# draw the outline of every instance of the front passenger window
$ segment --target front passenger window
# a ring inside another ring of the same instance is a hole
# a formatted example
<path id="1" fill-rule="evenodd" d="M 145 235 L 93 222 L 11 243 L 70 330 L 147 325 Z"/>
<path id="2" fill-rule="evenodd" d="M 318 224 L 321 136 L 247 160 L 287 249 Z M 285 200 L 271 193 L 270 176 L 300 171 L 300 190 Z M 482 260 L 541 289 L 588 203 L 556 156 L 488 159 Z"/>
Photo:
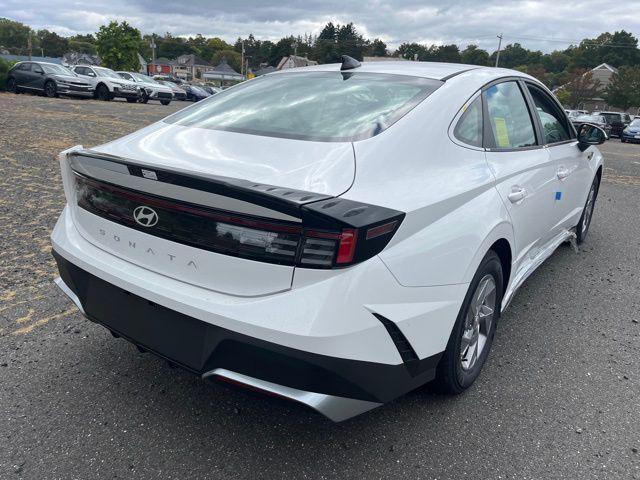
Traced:
<path id="1" fill-rule="evenodd" d="M 517 83 L 512 81 L 508 81 L 491 86 L 484 93 L 486 99 L 491 132 L 490 137 L 496 149 L 510 149 L 536 146 L 535 132 L 526 102 Z"/>
<path id="2" fill-rule="evenodd" d="M 566 115 L 562 115 L 560 110 L 549 96 L 534 86 L 528 85 L 528 89 L 534 102 L 537 114 L 540 120 L 542 126 L 545 144 L 551 144 L 568 140 L 571 138 L 568 127 L 566 123 Z"/>

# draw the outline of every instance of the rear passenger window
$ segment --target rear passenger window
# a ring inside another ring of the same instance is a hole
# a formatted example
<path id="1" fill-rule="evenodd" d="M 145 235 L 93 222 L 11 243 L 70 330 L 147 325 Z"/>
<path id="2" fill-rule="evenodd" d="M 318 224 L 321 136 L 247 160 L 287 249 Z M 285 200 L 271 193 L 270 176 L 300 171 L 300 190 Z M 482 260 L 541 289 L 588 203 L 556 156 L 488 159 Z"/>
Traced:
<path id="1" fill-rule="evenodd" d="M 482 105 L 481 98 L 479 95 L 466 109 L 458 121 L 454 130 L 454 134 L 455 138 L 466 144 L 478 147 L 482 147 L 482 134 L 483 130 L 482 113 Z"/>
<path id="2" fill-rule="evenodd" d="M 544 138 L 544 144 L 550 144 L 565 141 L 571 138 L 566 120 L 566 117 L 556 105 L 554 101 L 543 91 L 533 86 L 528 85 L 528 89 L 531 95 L 535 105 L 537 114 L 541 122 Z"/>
<path id="3" fill-rule="evenodd" d="M 486 100 L 489 117 L 490 131 L 490 138 L 497 149 L 509 149 L 536 146 L 535 130 L 525 100 L 517 83 L 513 82 L 505 82 L 489 87 L 484 93 Z"/>

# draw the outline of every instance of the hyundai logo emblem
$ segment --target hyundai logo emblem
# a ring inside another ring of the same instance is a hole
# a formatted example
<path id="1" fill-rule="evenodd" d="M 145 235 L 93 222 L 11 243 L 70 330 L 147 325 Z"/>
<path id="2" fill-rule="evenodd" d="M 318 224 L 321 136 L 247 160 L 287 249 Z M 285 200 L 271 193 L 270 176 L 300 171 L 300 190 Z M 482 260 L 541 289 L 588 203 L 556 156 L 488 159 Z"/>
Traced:
<path id="1" fill-rule="evenodd" d="M 146 227 L 151 227 L 157 224 L 159 219 L 158 215 L 156 211 L 146 206 L 139 206 L 134 209 L 133 216 L 135 221 L 140 225 Z"/>

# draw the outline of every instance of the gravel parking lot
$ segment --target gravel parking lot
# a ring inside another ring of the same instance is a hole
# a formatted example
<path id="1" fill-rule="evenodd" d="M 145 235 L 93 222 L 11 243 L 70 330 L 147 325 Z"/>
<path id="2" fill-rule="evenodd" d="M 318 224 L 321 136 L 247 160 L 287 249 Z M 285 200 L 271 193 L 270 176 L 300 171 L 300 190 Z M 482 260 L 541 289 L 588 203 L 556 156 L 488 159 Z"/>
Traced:
<path id="1" fill-rule="evenodd" d="M 52 282 L 57 273 L 50 253 L 49 234 L 64 202 L 55 154 L 74 144 L 95 145 L 126 134 L 186 105 L 175 101 L 169 107 L 86 100 L 48 99 L 35 96 L 0 94 L 0 374 L 0 479 L 143 478 L 410 478 L 457 479 L 469 476 L 481 479 L 619 479 L 640 477 L 640 145 L 621 144 L 616 138 L 601 146 L 606 157 L 605 174 L 588 240 L 578 255 L 564 245 L 527 281 L 502 319 L 489 361 L 474 388 L 459 397 L 440 396 L 425 388 L 348 422 L 336 425 L 302 407 L 201 380 L 110 336 L 106 330 L 85 320 Z"/>

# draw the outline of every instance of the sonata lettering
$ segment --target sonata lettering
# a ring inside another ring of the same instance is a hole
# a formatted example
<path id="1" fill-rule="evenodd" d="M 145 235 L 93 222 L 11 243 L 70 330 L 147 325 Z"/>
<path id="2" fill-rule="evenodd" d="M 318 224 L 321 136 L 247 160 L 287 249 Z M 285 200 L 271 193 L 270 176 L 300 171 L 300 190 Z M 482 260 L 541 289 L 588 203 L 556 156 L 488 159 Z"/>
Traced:
<path id="1" fill-rule="evenodd" d="M 179 257 L 174 254 L 166 253 L 169 262 L 174 262 L 179 263 Z M 185 265 L 196 270 L 198 269 L 197 265 L 194 260 L 189 260 Z M 154 249 L 148 246 L 144 251 L 148 254 L 155 256 L 157 255 Z M 137 242 L 135 241 L 127 240 L 128 246 L 133 249 L 137 249 Z M 107 230 L 100 228 L 98 230 L 98 235 L 106 237 L 107 235 Z M 122 240 L 120 236 L 116 234 L 110 235 L 115 242 L 121 242 Z"/>

